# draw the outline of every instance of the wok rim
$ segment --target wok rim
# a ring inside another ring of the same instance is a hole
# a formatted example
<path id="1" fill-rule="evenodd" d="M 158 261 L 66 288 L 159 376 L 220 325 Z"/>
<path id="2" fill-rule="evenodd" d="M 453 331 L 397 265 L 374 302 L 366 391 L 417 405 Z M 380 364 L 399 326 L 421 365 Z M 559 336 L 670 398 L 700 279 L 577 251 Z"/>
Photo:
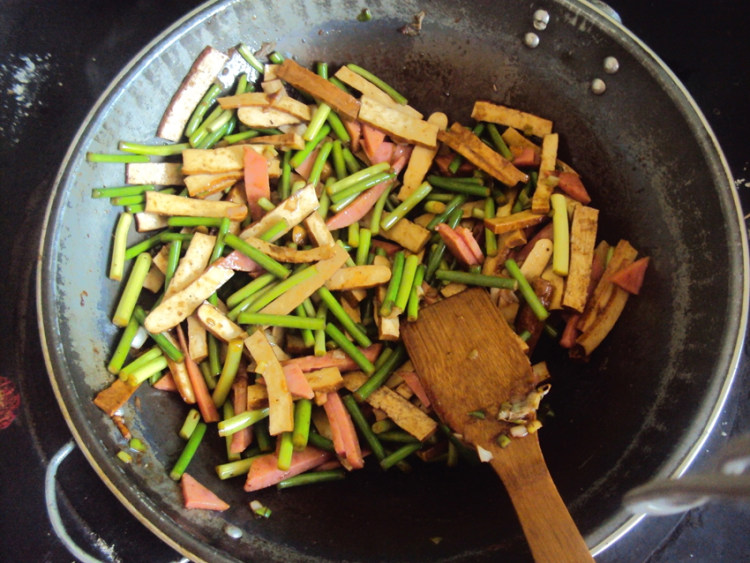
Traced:
<path id="1" fill-rule="evenodd" d="M 76 408 L 76 404 L 68 405 L 62 385 L 66 378 L 57 368 L 61 363 L 56 351 L 56 333 L 45 330 L 54 296 L 45 280 L 49 274 L 47 256 L 54 237 L 53 222 L 60 197 L 72 172 L 72 163 L 89 133 L 97 128 L 97 118 L 116 98 L 118 93 L 144 68 L 190 29 L 203 23 L 218 11 L 244 0 L 209 0 L 180 17 L 143 47 L 116 75 L 91 108 L 74 136 L 55 176 L 43 220 L 36 269 L 36 292 L 37 320 L 42 351 L 47 372 L 58 406 L 78 447 L 99 478 L 126 509 L 152 533 L 179 553 L 196 561 L 209 561 L 217 555 L 215 549 L 189 535 L 174 520 L 166 522 L 168 533 L 157 524 L 166 524 L 133 490 L 133 484 L 112 471 L 113 461 L 101 447 L 90 447 L 85 439 L 85 424 L 76 424 L 76 417 L 82 422 L 86 419 Z M 667 458 L 665 465 L 674 467 L 665 476 L 674 479 L 684 474 L 698 457 L 704 445 L 714 430 L 728 399 L 739 368 L 747 332 L 750 289 L 750 263 L 747 232 L 739 198 L 727 160 L 708 121 L 689 91 L 657 54 L 605 9 L 587 0 L 553 0 L 574 14 L 584 12 L 598 25 L 607 24 L 614 32 L 615 39 L 630 51 L 640 50 L 639 64 L 649 60 L 666 79 L 671 90 L 694 116 L 707 137 L 709 147 L 701 150 L 709 162 L 715 161 L 726 184 L 736 217 L 739 234 L 741 249 L 742 300 L 737 334 L 718 395 L 697 438 L 680 460 Z M 593 556 L 598 556 L 625 536 L 643 519 L 645 515 L 631 515 L 607 536 L 589 547 Z M 97 444 L 92 438 L 88 443 Z"/>

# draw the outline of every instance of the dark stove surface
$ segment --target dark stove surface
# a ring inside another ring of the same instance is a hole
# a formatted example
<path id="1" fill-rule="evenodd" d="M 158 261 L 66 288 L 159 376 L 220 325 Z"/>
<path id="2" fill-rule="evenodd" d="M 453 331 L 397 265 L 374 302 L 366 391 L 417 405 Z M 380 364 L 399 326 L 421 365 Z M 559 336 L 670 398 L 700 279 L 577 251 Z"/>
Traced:
<path id="1" fill-rule="evenodd" d="M 71 439 L 48 383 L 36 326 L 34 272 L 40 227 L 50 185 L 71 139 L 95 100 L 124 64 L 167 25 L 200 3 L 195 0 L 142 0 L 130 2 L 78 0 L 74 2 L 3 0 L 0 4 L 0 189 L 2 196 L 0 270 L 3 274 L 0 295 L 0 326 L 13 337 L 1 339 L 0 383 L 7 402 L 11 392 L 18 393 L 19 405 L 12 423 L 0 413 L 0 561 L 61 562 L 73 559 L 51 527 L 45 508 L 44 473 L 53 455 Z M 624 22 L 672 68 L 701 106 L 723 146 L 745 209 L 750 209 L 750 145 L 747 133 L 750 127 L 747 93 L 750 89 L 750 58 L 747 39 L 750 7 L 732 0 L 692 3 L 676 0 L 614 0 L 610 3 L 620 14 Z M 179 561 L 182 557 L 155 537 L 116 501 L 76 449 L 63 462 L 58 473 L 59 511 L 70 536 L 90 554 L 103 561 L 149 561 L 157 563 Z M 600 561 L 737 561 L 750 559 L 750 505 L 712 503 L 679 516 L 648 519 L 600 557 Z M 745 356 L 738 380 L 717 428 L 697 466 L 730 436 L 750 431 L 750 376 Z"/>

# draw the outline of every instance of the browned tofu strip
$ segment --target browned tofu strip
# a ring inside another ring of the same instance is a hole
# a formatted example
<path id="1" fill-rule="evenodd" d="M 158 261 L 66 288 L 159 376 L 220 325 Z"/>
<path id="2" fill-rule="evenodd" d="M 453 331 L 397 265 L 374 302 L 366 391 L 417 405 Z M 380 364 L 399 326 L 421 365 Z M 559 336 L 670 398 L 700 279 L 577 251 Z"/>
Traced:
<path id="1" fill-rule="evenodd" d="M 268 393 L 265 385 L 256 383 L 247 387 L 247 410 L 253 410 L 263 408 L 268 406 Z"/>
<path id="2" fill-rule="evenodd" d="M 329 245 L 299 250 L 283 246 L 273 244 L 252 236 L 247 236 L 243 240 L 253 247 L 270 257 L 281 262 L 292 263 L 309 263 L 327 259 L 332 257 L 335 252 L 335 243 Z"/>
<path id="3" fill-rule="evenodd" d="M 269 433 L 275 437 L 283 432 L 292 431 L 294 426 L 294 412 L 293 399 L 287 385 L 283 369 L 275 354 L 271 345 L 263 330 L 257 330 L 245 340 L 245 346 L 257 364 L 256 371 L 263 376 L 268 396 L 269 410 Z"/>
<path id="4" fill-rule="evenodd" d="M 209 173 L 189 175 L 184 177 L 184 182 L 191 197 L 195 197 L 202 198 L 214 193 L 227 189 L 243 178 L 244 174 L 241 170 L 233 171 L 218 173 Z"/>
<path id="5" fill-rule="evenodd" d="M 615 248 L 607 266 L 602 276 L 587 303 L 584 312 L 578 322 L 577 326 L 583 333 L 587 332 L 605 308 L 610 300 L 612 293 L 617 293 L 618 287 L 609 280 L 613 274 L 634 261 L 637 255 L 637 251 L 625 240 L 620 240 Z"/>
<path id="6" fill-rule="evenodd" d="M 153 191 L 147 191 L 145 195 L 145 212 L 170 216 L 179 215 L 205 217 L 227 217 L 235 221 L 242 221 L 247 214 L 247 206 L 226 201 L 210 201 L 185 197 Z"/>
<path id="7" fill-rule="evenodd" d="M 223 109 L 234 109 L 242 107 L 249 107 L 256 106 L 276 109 L 290 114 L 303 120 L 309 120 L 311 116 L 311 111 L 309 106 L 289 96 L 276 94 L 272 95 L 260 92 L 248 92 L 241 94 L 218 98 L 217 101 Z"/>
<path id="8" fill-rule="evenodd" d="M 429 240 L 432 232 L 425 228 L 405 218 L 398 220 L 389 230 L 381 230 L 381 236 L 399 244 L 411 252 L 417 254 L 422 251 Z"/>
<path id="9" fill-rule="evenodd" d="M 528 210 L 524 210 L 507 216 L 484 219 L 484 225 L 494 233 L 499 234 L 517 230 L 536 225 L 544 220 L 546 216 L 542 215 L 536 214 Z"/>
<path id="10" fill-rule="evenodd" d="M 376 265 L 361 265 L 342 268 L 335 272 L 325 284 L 328 289 L 334 291 L 338 291 L 374 287 L 389 282 L 391 275 L 391 271 L 389 267 Z"/>
<path id="11" fill-rule="evenodd" d="M 498 180 L 509 186 L 514 186 L 518 183 L 527 181 L 529 176 L 521 171 L 495 151 L 486 145 L 470 130 L 456 122 L 446 131 L 438 130 L 438 139 L 463 156 L 468 160 Z"/>
<path id="12" fill-rule="evenodd" d="M 117 377 L 110 386 L 99 392 L 94 399 L 94 404 L 97 406 L 109 416 L 113 416 L 129 399 L 138 387 L 132 386 L 128 383 L 118 378 Z"/>
<path id="13" fill-rule="evenodd" d="M 390 388 L 383 386 L 372 393 L 366 401 L 372 406 L 382 411 L 400 427 L 420 440 L 424 440 L 433 434 L 437 428 L 437 423 L 420 409 Z M 355 371 L 347 373 L 343 376 L 344 385 L 350 392 L 355 392 L 368 378 L 362 371 Z"/>
<path id="14" fill-rule="evenodd" d="M 234 275 L 233 270 L 216 265 L 212 265 L 199 277 L 182 290 L 161 301 L 148 315 L 144 322 L 145 329 L 152 333 L 160 333 L 173 327 L 180 323 L 195 311 L 201 303 L 216 291 Z"/>
<path id="15" fill-rule="evenodd" d="M 603 306 L 598 308 L 597 313 L 593 321 L 588 326 L 586 330 L 582 332 L 576 340 L 577 344 L 582 347 L 586 355 L 590 355 L 594 350 L 604 339 L 612 329 L 622 312 L 629 297 L 630 293 L 617 286 L 610 284 L 612 286 L 609 298 Z"/>
<path id="16" fill-rule="evenodd" d="M 330 367 L 304 373 L 305 378 L 307 379 L 312 389 L 315 393 L 326 393 L 336 391 L 345 384 L 340 371 L 337 367 Z"/>
<path id="17" fill-rule="evenodd" d="M 157 136 L 172 141 L 177 142 L 182 136 L 186 125 L 194 109 L 229 59 L 227 55 L 208 45 L 198 56 L 172 98 L 162 118 L 157 130 Z"/>
<path id="18" fill-rule="evenodd" d="M 284 149 L 302 150 L 305 146 L 305 142 L 300 134 L 292 132 L 289 132 L 278 135 L 267 135 L 253 138 L 252 141 L 255 144 L 266 144 L 278 147 Z"/>
<path id="19" fill-rule="evenodd" d="M 401 428 L 422 442 L 437 430 L 437 422 L 396 392 L 384 385 L 371 394 L 367 401 L 370 405 L 383 411 Z"/>
<path id="20" fill-rule="evenodd" d="M 277 69 L 277 76 L 293 86 L 328 104 L 343 117 L 352 120 L 356 120 L 359 112 L 359 103 L 357 99 L 342 90 L 327 80 L 300 65 L 288 57 Z"/>
<path id="21" fill-rule="evenodd" d="M 127 184 L 149 184 L 170 186 L 184 185 L 184 179 L 180 164 L 175 162 L 146 162 L 142 163 L 130 163 L 126 164 L 126 168 L 125 179 Z"/>
<path id="22" fill-rule="evenodd" d="M 570 251 L 570 263 L 563 296 L 562 305 L 582 313 L 587 300 L 598 224 L 598 210 L 591 207 L 581 205 L 575 209 L 571 226 Z"/>
<path id="23" fill-rule="evenodd" d="M 474 105 L 471 117 L 478 121 L 485 121 L 513 127 L 529 135 L 533 135 L 541 137 L 552 132 L 553 122 L 547 119 L 522 111 L 484 101 L 477 101 Z"/>
<path id="24" fill-rule="evenodd" d="M 539 180 L 532 199 L 531 208 L 532 212 L 540 214 L 547 214 L 550 210 L 550 197 L 554 189 L 555 185 L 551 179 L 551 174 L 554 170 L 559 140 L 558 134 L 554 133 L 544 136 L 542 145 L 541 162 L 539 170 Z"/>
<path id="25" fill-rule="evenodd" d="M 416 118 L 406 114 L 392 105 L 387 105 L 369 97 L 363 96 L 360 101 L 360 107 L 358 115 L 359 120 L 382 130 L 400 142 L 415 143 L 422 146 L 433 148 L 437 145 L 438 126 L 431 122 Z"/>
<path id="26" fill-rule="evenodd" d="M 522 148 L 526 148 L 526 147 L 534 149 L 537 153 L 541 153 L 541 148 L 533 142 L 524 136 L 515 129 L 509 126 L 502 134 L 501 136 L 506 143 L 511 149 L 515 147 Z M 566 163 L 558 159 L 556 165 L 563 171 L 576 173 L 572 167 Z"/>

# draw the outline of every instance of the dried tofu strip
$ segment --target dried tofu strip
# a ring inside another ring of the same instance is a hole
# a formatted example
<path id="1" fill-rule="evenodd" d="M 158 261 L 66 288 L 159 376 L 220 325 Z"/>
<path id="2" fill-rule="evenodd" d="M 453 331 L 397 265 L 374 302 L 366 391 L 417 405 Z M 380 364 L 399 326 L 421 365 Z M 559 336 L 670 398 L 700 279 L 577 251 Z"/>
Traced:
<path id="1" fill-rule="evenodd" d="M 422 183 L 433 162 L 434 158 L 437 153 L 437 147 L 431 148 L 417 145 L 413 149 L 406 169 L 404 173 L 402 186 L 397 197 L 403 201 L 417 189 Z M 444 113 L 437 112 L 430 115 L 426 122 L 436 125 L 440 131 L 446 129 L 449 120 Z"/>
<path id="2" fill-rule="evenodd" d="M 167 363 L 175 385 L 183 401 L 188 404 L 196 404 L 196 399 L 195 392 L 184 361 L 178 362 L 173 361 L 167 357 Z"/>
<path id="3" fill-rule="evenodd" d="M 144 322 L 145 328 L 152 333 L 161 333 L 177 325 L 194 312 L 200 304 L 226 283 L 233 275 L 235 271 L 216 265 L 211 265 L 203 274 L 184 289 L 165 299 L 150 312 Z"/>
<path id="4" fill-rule="evenodd" d="M 325 223 L 325 221 L 317 211 L 314 211 L 305 218 L 303 222 L 309 237 L 317 246 L 327 246 L 337 244 L 332 234 Z"/>
<path id="5" fill-rule="evenodd" d="M 575 209 L 571 226 L 570 251 L 570 265 L 562 301 L 562 305 L 582 313 L 587 299 L 597 232 L 599 211 L 591 207 L 581 205 Z"/>
<path id="6" fill-rule="evenodd" d="M 153 262 L 143 283 L 143 287 L 153 293 L 156 293 L 162 289 L 165 281 L 165 276 Z"/>
<path id="7" fill-rule="evenodd" d="M 184 182 L 191 197 L 204 197 L 208 195 L 224 191 L 232 186 L 237 182 L 242 179 L 244 175 L 242 171 L 232 171 L 216 173 L 195 174 L 189 175 L 184 178 Z"/>
<path id="8" fill-rule="evenodd" d="M 186 287 L 200 276 L 205 270 L 208 264 L 216 242 L 216 237 L 202 233 L 196 232 L 193 236 L 187 249 L 184 256 L 180 260 L 174 274 L 169 286 L 165 292 L 165 298 L 170 296 Z"/>
<path id="9" fill-rule="evenodd" d="M 244 340 L 244 344 L 256 363 L 256 372 L 262 375 L 268 395 L 269 411 L 269 433 L 274 436 L 294 430 L 294 412 L 293 399 L 287 384 L 283 369 L 274 352 L 272 347 L 263 330 L 257 330 L 250 336 Z"/>
<path id="10" fill-rule="evenodd" d="M 294 87 L 309 94 L 313 97 L 326 103 L 342 116 L 350 120 L 356 120 L 359 112 L 359 102 L 352 96 L 325 79 L 300 65 L 291 59 L 286 59 L 276 70 L 277 76 Z"/>
<path id="11" fill-rule="evenodd" d="M 369 396 L 366 401 L 375 408 L 381 411 L 396 424 L 422 442 L 431 436 L 437 429 L 437 422 L 426 414 L 422 410 L 388 387 L 380 387 Z M 349 391 L 354 392 L 367 380 L 367 376 L 362 372 L 351 372 L 344 375 L 344 385 Z"/>
<path id="12" fill-rule="evenodd" d="M 280 79 L 274 79 L 270 80 L 266 80 L 261 83 L 261 88 L 264 93 L 271 95 L 288 94 L 285 87 L 283 83 Z"/>
<path id="13" fill-rule="evenodd" d="M 536 242 L 526 258 L 520 268 L 521 272 L 528 281 L 540 276 L 544 271 L 552 256 L 553 250 L 553 242 L 549 239 L 541 239 Z"/>
<path id="14" fill-rule="evenodd" d="M 276 240 L 300 223 L 309 215 L 319 207 L 319 202 L 314 186 L 310 184 L 293 194 L 265 215 L 258 221 L 243 231 L 240 237 L 258 237 L 271 227 L 283 220 L 287 222 L 287 228 L 279 232 L 271 241 Z"/>
<path id="15" fill-rule="evenodd" d="M 389 230 L 381 230 L 380 236 L 397 243 L 406 249 L 416 254 L 422 251 L 429 240 L 432 233 L 427 229 L 405 218 L 398 220 Z"/>
<path id="16" fill-rule="evenodd" d="M 382 341 L 400 341 L 400 323 L 398 314 L 398 310 L 394 308 L 391 315 L 387 317 L 380 316 L 380 307 L 382 303 L 380 300 L 375 300 L 373 311 L 374 320 L 378 329 L 378 339 Z"/>
<path id="17" fill-rule="evenodd" d="M 546 216 L 533 213 L 532 211 L 526 210 L 506 216 L 484 219 L 484 224 L 486 228 L 490 229 L 493 233 L 498 234 L 506 233 L 522 229 L 536 225 L 544 220 Z"/>
<path id="18" fill-rule="evenodd" d="M 592 321 L 576 340 L 576 344 L 580 346 L 584 351 L 586 355 L 590 355 L 609 333 L 614 326 L 622 312 L 631 293 L 627 291 L 613 284 L 606 303 L 601 303 L 597 308 L 597 312 Z"/>
<path id="19" fill-rule="evenodd" d="M 261 310 L 260 313 L 269 314 L 278 314 L 282 315 L 289 314 L 320 288 L 340 268 L 344 265 L 349 257 L 348 252 L 339 245 L 334 245 L 334 254 L 331 258 L 321 261 L 310 267 L 315 269 L 315 273 L 287 291 Z"/>
<path id="20" fill-rule="evenodd" d="M 302 150 L 305 146 L 305 142 L 303 138 L 299 133 L 292 132 L 289 132 L 278 135 L 270 135 L 252 138 L 253 144 L 266 144 L 274 146 L 284 150 Z"/>
<path id="21" fill-rule="evenodd" d="M 116 414 L 119 409 L 126 403 L 138 388 L 138 386 L 133 386 L 117 377 L 111 385 L 99 392 L 93 400 L 94 404 L 111 417 Z"/>
<path id="22" fill-rule="evenodd" d="M 236 171 L 241 171 L 244 167 L 244 145 L 234 145 L 230 146 L 210 149 L 187 149 L 183 151 L 182 156 L 183 162 L 182 169 L 184 174 L 194 174 L 217 173 Z"/>
<path id="23" fill-rule="evenodd" d="M 554 177 L 550 175 L 555 169 L 555 165 L 559 141 L 559 136 L 555 132 L 544 136 L 542 144 L 541 163 L 539 169 L 539 179 L 532 198 L 531 208 L 532 212 L 540 214 L 547 214 L 550 210 L 550 197 L 556 184 L 552 181 Z"/>
<path id="24" fill-rule="evenodd" d="M 303 121 L 309 121 L 311 117 L 311 111 L 309 106 L 289 96 L 283 95 L 270 95 L 260 92 L 248 92 L 242 94 L 218 98 L 217 101 L 223 109 L 236 109 L 244 107 L 253 107 L 270 108 L 287 113 Z"/>
<path id="25" fill-rule="evenodd" d="M 628 241 L 620 240 L 616 246 L 604 272 L 587 303 L 584 312 L 578 322 L 577 327 L 584 333 L 588 331 L 607 305 L 613 293 L 617 293 L 622 290 L 612 283 L 609 279 L 613 274 L 634 261 L 637 255 L 637 251 L 630 245 Z"/>
<path id="26" fill-rule="evenodd" d="M 300 250 L 276 245 L 267 242 L 255 237 L 246 236 L 243 240 L 251 246 L 277 261 L 289 263 L 307 263 L 314 262 L 330 258 L 334 255 L 336 243 L 329 245 Z"/>
<path id="27" fill-rule="evenodd" d="M 125 182 L 129 184 L 149 184 L 169 186 L 179 186 L 184 184 L 183 174 L 179 163 L 169 162 L 148 162 L 144 163 L 130 163 L 126 164 Z"/>
<path id="28" fill-rule="evenodd" d="M 149 190 L 146 194 L 145 211 L 170 216 L 227 217 L 234 221 L 241 221 L 247 216 L 247 206 L 225 201 L 209 201 L 162 193 Z"/>
<path id="29" fill-rule="evenodd" d="M 134 218 L 136 223 L 136 231 L 140 233 L 143 232 L 148 232 L 168 227 L 168 223 L 166 217 L 157 214 L 142 212 L 134 214 Z"/>
<path id="30" fill-rule="evenodd" d="M 400 111 L 417 119 L 421 119 L 424 115 L 407 104 L 401 104 L 397 102 L 387 93 L 364 77 L 354 72 L 346 66 L 343 66 L 333 75 L 344 83 L 358 91 L 364 96 L 374 99 L 383 104 L 391 106 Z"/>
<path id="31" fill-rule="evenodd" d="M 541 147 L 536 144 L 532 141 L 525 137 L 518 131 L 509 126 L 502 134 L 501 136 L 509 147 L 530 148 L 541 154 Z M 556 161 L 556 165 L 561 171 L 576 173 L 572 167 L 559 159 Z"/>
<path id="32" fill-rule="evenodd" d="M 518 183 L 527 181 L 529 177 L 495 151 L 486 145 L 470 130 L 456 122 L 446 131 L 439 131 L 438 139 L 481 169 L 508 186 L 514 186 Z"/>
<path id="33" fill-rule="evenodd" d="M 549 120 L 530 113 L 525 112 L 484 101 L 476 101 L 472 111 L 471 117 L 477 121 L 484 121 L 512 127 L 521 131 L 527 135 L 533 135 L 538 137 L 542 137 L 552 132 L 553 122 Z"/>
<path id="34" fill-rule="evenodd" d="M 422 442 L 431 436 L 437 429 L 437 422 L 413 404 L 394 391 L 387 387 L 381 387 L 369 396 L 367 403 L 383 411 L 401 428 Z"/>
<path id="35" fill-rule="evenodd" d="M 187 318 L 188 351 L 191 358 L 198 363 L 205 359 L 208 355 L 208 346 L 207 333 L 206 329 L 194 313 Z"/>
<path id="36" fill-rule="evenodd" d="M 237 110 L 237 118 L 245 125 L 252 128 L 268 128 L 279 127 L 287 125 L 293 125 L 305 122 L 300 118 L 295 116 L 287 112 L 273 108 L 250 106 L 248 107 L 242 107 Z"/>
<path id="37" fill-rule="evenodd" d="M 405 114 L 401 111 L 369 97 L 363 96 L 360 101 L 361 106 L 357 117 L 361 121 L 383 130 L 396 140 L 421 145 L 432 148 L 437 146 L 438 125 Z"/>
<path id="38" fill-rule="evenodd" d="M 209 303 L 205 302 L 199 306 L 196 312 L 196 316 L 207 330 L 216 337 L 226 342 L 239 338 L 244 339 L 248 336 L 245 330 L 228 318 L 221 310 Z"/>
<path id="39" fill-rule="evenodd" d="M 337 291 L 368 288 L 374 287 L 388 282 L 391 277 L 391 270 L 388 266 L 368 265 L 361 265 L 342 268 L 335 272 L 325 284 L 327 288 L 333 291 Z"/>
<path id="40" fill-rule="evenodd" d="M 162 118 L 157 130 L 158 137 L 175 142 L 180 140 L 192 113 L 199 102 L 230 58 L 227 55 L 208 45 L 198 56 L 171 100 Z"/>
<path id="41" fill-rule="evenodd" d="M 314 393 L 326 393 L 336 391 L 344 386 L 344 381 L 340 371 L 336 366 L 303 373 Z"/>
<path id="42" fill-rule="evenodd" d="M 553 290 L 547 310 L 560 310 L 562 307 L 562 301 L 565 289 L 565 278 L 555 273 L 551 265 L 548 266 L 541 275 L 541 278 L 547 281 L 553 286 Z"/>

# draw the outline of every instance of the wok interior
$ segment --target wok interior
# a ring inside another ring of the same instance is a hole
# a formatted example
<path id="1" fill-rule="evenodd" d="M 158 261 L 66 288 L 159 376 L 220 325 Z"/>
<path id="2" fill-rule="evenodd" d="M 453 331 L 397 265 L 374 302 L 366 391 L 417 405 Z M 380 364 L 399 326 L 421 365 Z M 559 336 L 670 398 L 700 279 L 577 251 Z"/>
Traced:
<path id="1" fill-rule="evenodd" d="M 489 99 L 552 118 L 561 137 L 562 157 L 580 172 L 601 214 L 601 235 L 612 243 L 624 237 L 652 261 L 642 295 L 631 299 L 616 329 L 588 363 L 573 363 L 553 347 L 547 351 L 554 380 L 548 401 L 554 413 L 541 432 L 542 445 L 552 476 L 590 546 L 598 544 L 626 520 L 618 500 L 627 490 L 658 474 L 674 471 L 704 428 L 728 372 L 737 336 L 741 269 L 737 220 L 710 142 L 673 87 L 662 81 L 649 58 L 632 54 L 612 38 L 613 29 L 601 21 L 603 32 L 567 6 L 550 5 L 551 24 L 536 50 L 523 47 L 522 36 L 531 29 L 533 7 L 510 2 L 471 3 L 471 10 L 451 2 L 427 3 L 423 31 L 419 37 L 407 37 L 397 32 L 422 6 L 403 2 L 369 3 L 375 18 L 367 24 L 356 22 L 356 7 L 316 4 L 288 7 L 249 2 L 223 6 L 189 33 L 177 32 L 125 80 L 126 89 L 111 96 L 84 133 L 79 149 L 111 152 L 119 139 L 142 140 L 152 137 L 162 110 L 193 58 L 206 43 L 225 49 L 241 41 L 257 49 L 263 41 L 276 41 L 276 49 L 305 63 L 323 60 L 335 65 L 353 61 L 376 73 L 409 97 L 411 104 L 426 113 L 437 109 L 466 124 L 474 99 Z M 190 471 L 234 506 L 220 516 L 182 510 L 179 490 L 167 475 L 183 444 L 175 434 L 188 408 L 173 397 L 147 388 L 139 390 L 140 408 L 126 407 L 126 421 L 150 446 L 144 464 L 123 467 L 113 459 L 121 441 L 109 420 L 90 403 L 94 394 L 110 382 L 104 366 L 117 334 L 108 322 L 119 288 L 104 277 L 116 211 L 88 197 L 91 187 L 122 183 L 121 170 L 89 165 L 78 156 L 69 163 L 56 197 L 46 249 L 48 263 L 42 301 L 54 373 L 63 406 L 94 463 L 123 500 L 171 541 L 196 556 L 214 560 L 238 558 L 414 559 L 524 557 L 529 556 L 507 495 L 489 467 L 416 465 L 412 474 L 369 467 L 336 484 L 254 494 L 274 511 L 270 520 L 253 520 L 240 479 L 218 483 L 212 467 L 224 461 L 224 443 L 215 436 L 207 439 Z M 594 76 L 604 76 L 609 89 L 602 97 L 591 94 L 589 84 Z M 601 65 L 605 56 L 617 56 L 622 70 L 605 77 Z M 222 530 L 227 521 L 247 531 L 241 540 L 229 539 Z"/>

